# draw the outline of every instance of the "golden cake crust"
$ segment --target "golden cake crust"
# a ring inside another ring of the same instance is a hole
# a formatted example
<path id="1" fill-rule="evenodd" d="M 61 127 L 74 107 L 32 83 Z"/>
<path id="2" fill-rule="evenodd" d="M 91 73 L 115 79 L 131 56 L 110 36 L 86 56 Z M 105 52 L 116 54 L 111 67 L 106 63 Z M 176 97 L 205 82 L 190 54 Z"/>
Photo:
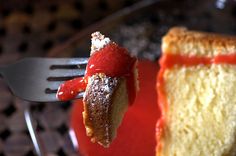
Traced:
<path id="1" fill-rule="evenodd" d="M 236 53 L 236 37 L 224 35 L 220 35 L 212 33 L 201 32 L 195 31 L 191 31 L 184 27 L 175 27 L 171 29 L 170 29 L 168 33 L 163 37 L 162 42 L 162 49 L 163 53 L 168 54 L 178 54 L 187 55 L 202 56 L 206 56 L 210 57 L 215 56 L 221 54 L 232 54 Z"/>

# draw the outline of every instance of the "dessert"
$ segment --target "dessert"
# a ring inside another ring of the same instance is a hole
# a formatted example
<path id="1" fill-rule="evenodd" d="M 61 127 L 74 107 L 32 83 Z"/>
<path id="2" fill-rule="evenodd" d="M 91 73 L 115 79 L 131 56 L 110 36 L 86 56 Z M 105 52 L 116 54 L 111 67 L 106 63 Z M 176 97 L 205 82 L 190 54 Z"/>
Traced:
<path id="1" fill-rule="evenodd" d="M 156 154 L 158 156 L 230 156 L 236 155 L 236 96 L 236 38 L 234 37 L 194 31 L 190 31 L 185 28 L 177 27 L 172 29 L 163 37 L 162 48 L 163 54 L 160 61 L 161 68 L 158 75 L 157 80 L 158 102 L 162 111 L 162 116 L 157 125 L 156 130 L 156 137 L 157 141 Z"/>
<path id="2" fill-rule="evenodd" d="M 84 100 L 84 110 L 83 114 L 87 135 L 91 137 L 91 142 L 97 142 L 107 148 L 116 135 L 116 131 L 127 109 L 129 104 L 132 104 L 135 98 L 136 93 L 137 89 L 137 83 L 136 58 L 130 56 L 127 50 L 119 46 L 115 43 L 106 38 L 98 32 L 92 33 L 91 57 L 87 66 L 87 71 L 86 75 L 89 75 L 88 82 L 85 93 Z"/>
<path id="3" fill-rule="evenodd" d="M 160 112 L 157 106 L 157 96 L 155 88 L 156 79 L 156 75 L 158 70 L 158 66 L 155 62 L 144 60 L 139 60 L 137 67 L 139 72 L 139 84 L 140 88 L 137 95 L 136 99 L 132 106 L 128 109 L 118 130 L 117 137 L 108 148 L 104 148 L 100 145 L 91 143 L 90 139 L 86 135 L 82 117 L 81 114 L 83 110 L 82 100 L 76 100 L 73 106 L 71 114 L 71 128 L 74 130 L 79 147 L 79 151 L 80 155 L 85 155 L 108 156 L 120 156 L 124 155 L 131 156 L 154 156 L 156 143 L 155 136 L 155 127 L 157 119 L 160 117 Z"/>
<path id="4" fill-rule="evenodd" d="M 59 99 L 64 100 L 72 99 L 81 91 L 85 90 L 83 101 L 84 109 L 83 116 L 83 120 L 86 130 L 87 135 L 90 137 L 92 142 L 97 142 L 103 146 L 108 147 L 116 135 L 116 132 L 129 105 L 130 105 L 134 102 L 138 88 L 137 73 L 136 65 L 137 59 L 131 56 L 126 49 L 119 46 L 103 35 L 99 32 L 94 32 L 92 36 L 91 54 L 86 68 L 85 77 L 83 78 L 78 78 L 71 80 L 60 86 L 57 94 Z"/>

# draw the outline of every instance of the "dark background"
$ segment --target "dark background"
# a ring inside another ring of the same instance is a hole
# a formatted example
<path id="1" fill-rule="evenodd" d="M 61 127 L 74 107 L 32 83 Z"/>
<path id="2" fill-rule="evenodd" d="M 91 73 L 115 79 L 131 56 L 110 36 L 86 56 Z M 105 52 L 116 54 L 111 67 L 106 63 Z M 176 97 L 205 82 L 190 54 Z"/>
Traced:
<path id="1" fill-rule="evenodd" d="M 8 64 L 25 57 L 39 56 L 46 57 L 80 57 L 89 55 L 89 34 L 95 30 L 100 30 L 117 42 L 127 48 L 141 59 L 148 59 L 156 61 L 160 55 L 161 36 L 165 34 L 168 29 L 173 26 L 186 26 L 191 29 L 201 30 L 228 34 L 232 35 L 236 34 L 236 2 L 232 0 L 225 1 L 221 0 L 200 0 L 196 1 L 188 0 L 168 0 L 156 1 L 150 6 L 134 11 L 132 7 L 145 1 L 138 0 L 63 0 L 41 0 L 37 1 L 29 0 L 10 0 L 6 1 L 0 1 L 0 65 Z M 34 124 L 40 137 L 45 145 L 48 155 L 77 155 L 72 146 L 68 135 L 69 119 L 69 115 L 71 107 L 71 102 L 54 104 L 48 103 L 36 104 L 23 101 L 12 95 L 5 83 L 0 78 L 0 156 L 28 156 L 35 155 L 33 147 L 24 119 L 23 111 L 25 107 L 29 106 L 34 118 Z M 126 14 L 120 10 L 128 7 L 129 14 Z M 105 23 L 100 21 L 106 17 Z M 119 16 L 108 16 L 115 14 Z"/>

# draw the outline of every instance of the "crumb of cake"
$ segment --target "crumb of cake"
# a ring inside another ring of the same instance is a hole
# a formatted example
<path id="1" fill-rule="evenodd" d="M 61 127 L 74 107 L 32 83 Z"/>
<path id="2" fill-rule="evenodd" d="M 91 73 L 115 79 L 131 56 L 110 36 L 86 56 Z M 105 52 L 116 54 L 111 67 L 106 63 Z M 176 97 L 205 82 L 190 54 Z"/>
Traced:
<path id="1" fill-rule="evenodd" d="M 92 55 L 94 52 L 99 50 L 104 47 L 111 42 L 110 38 L 106 37 L 99 32 L 95 32 L 90 36 L 92 36 L 91 43 L 91 51 L 90 55 Z"/>

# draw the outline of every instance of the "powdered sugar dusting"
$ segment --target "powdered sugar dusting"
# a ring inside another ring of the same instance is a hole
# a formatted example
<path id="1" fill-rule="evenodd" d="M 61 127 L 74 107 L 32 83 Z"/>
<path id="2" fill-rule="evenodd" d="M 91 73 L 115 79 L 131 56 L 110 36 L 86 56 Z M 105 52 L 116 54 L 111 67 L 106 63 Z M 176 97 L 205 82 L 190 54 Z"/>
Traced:
<path id="1" fill-rule="evenodd" d="M 95 32 L 90 36 L 92 36 L 91 41 L 91 51 L 90 55 L 92 55 L 95 51 L 99 50 L 111 42 L 110 38 L 106 37 L 99 32 Z"/>
<path id="2" fill-rule="evenodd" d="M 95 130 L 99 129 L 99 135 L 102 135 L 103 140 L 96 138 L 95 140 L 102 145 L 107 147 L 111 141 L 111 130 L 109 124 L 110 126 L 109 110 L 111 110 L 112 106 L 112 97 L 117 87 L 119 82 L 119 78 L 114 78 L 107 76 L 103 73 L 99 73 L 99 74 L 92 75 L 88 80 L 88 85 L 85 92 L 84 97 L 84 101 L 85 105 L 89 118 L 85 122 L 86 127 L 88 127 L 92 130 L 91 134 L 92 138 L 98 134 Z M 89 127 L 92 123 L 93 127 Z"/>

